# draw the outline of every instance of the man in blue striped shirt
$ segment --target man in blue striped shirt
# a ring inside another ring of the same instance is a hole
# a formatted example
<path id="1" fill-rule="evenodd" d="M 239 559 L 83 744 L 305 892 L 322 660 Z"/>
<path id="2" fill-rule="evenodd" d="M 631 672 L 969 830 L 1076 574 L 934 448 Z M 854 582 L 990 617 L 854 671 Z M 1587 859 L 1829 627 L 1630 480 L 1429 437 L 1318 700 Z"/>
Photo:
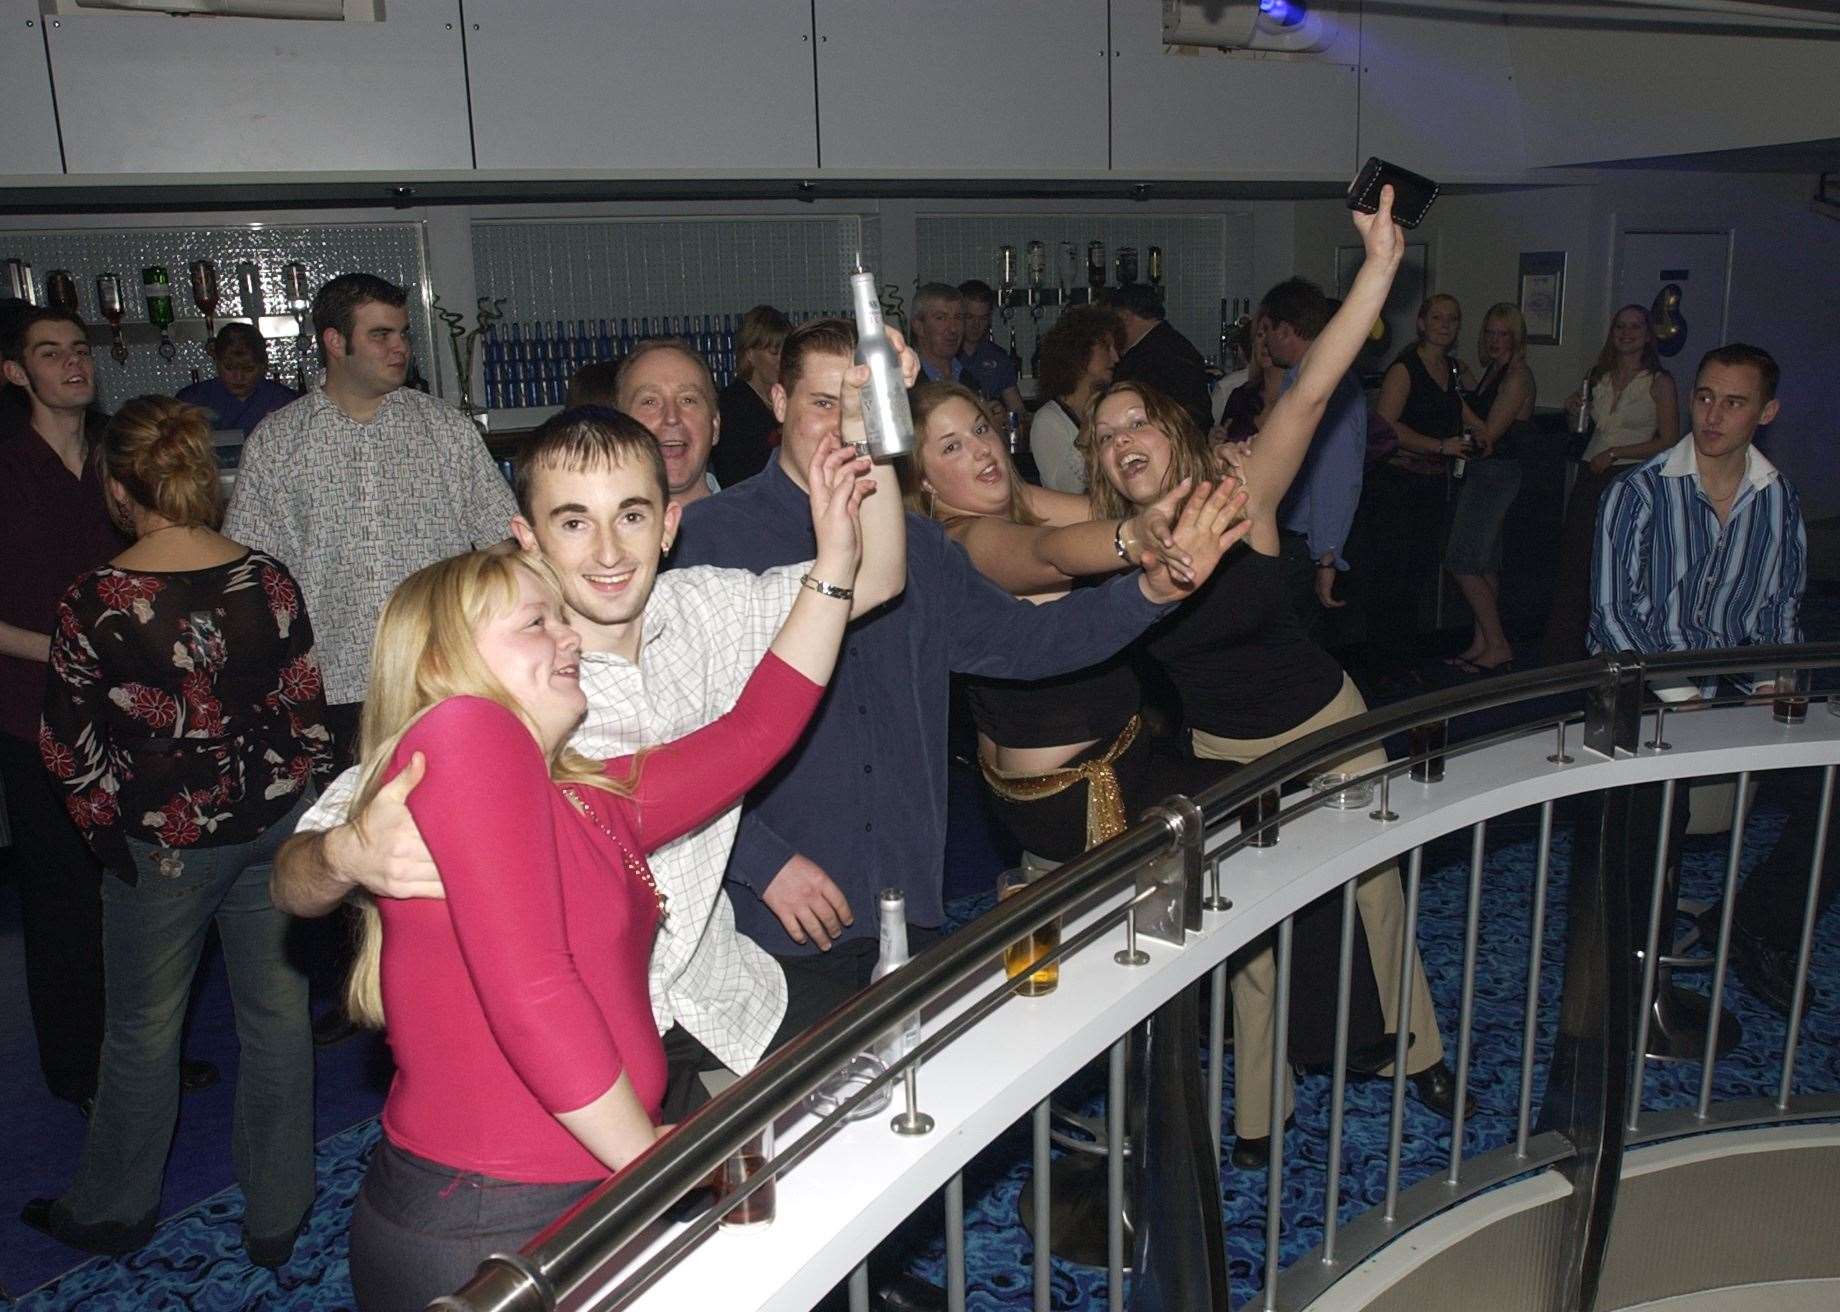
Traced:
<path id="1" fill-rule="evenodd" d="M 1662 652 L 1801 642 L 1799 608 L 1806 575 L 1806 540 L 1798 498 L 1790 485 L 1752 443 L 1756 430 L 1776 416 L 1778 368 L 1766 351 L 1734 343 L 1709 352 L 1701 363 L 1691 403 L 1694 429 L 1669 451 L 1651 459 L 1612 485 L 1601 503 L 1593 579 L 1593 610 L 1589 638 L 1593 651 Z M 1657 687 L 1657 695 L 1674 702 L 1714 694 L 1716 679 L 1698 686 Z"/>
<path id="2" fill-rule="evenodd" d="M 1779 368 L 1767 351 L 1733 343 L 1713 350 L 1701 362 L 1691 400 L 1692 431 L 1669 451 L 1651 459 L 1614 483 L 1601 502 L 1593 577 L 1593 609 L 1589 637 L 1593 651 L 1659 652 L 1801 642 L 1800 600 L 1806 580 L 1806 538 L 1798 497 L 1779 471 L 1752 445 L 1756 430 L 1776 417 Z M 1766 862 L 1747 880 L 1735 914 L 1733 954 L 1741 979 L 1764 1000 L 1787 1012 L 1813 836 L 1809 807 L 1794 805 L 1784 832 Z M 1695 701 L 1715 695 L 1717 679 L 1654 688 L 1665 701 Z M 1771 683 L 1755 676 L 1737 681 L 1747 691 L 1768 693 Z M 1676 807 L 1674 843 L 1684 829 L 1686 806 Z M 1632 892 L 1632 902 L 1645 910 L 1646 895 Z M 1798 781 L 1786 779 L 1772 788 L 1791 789 Z M 1823 907 L 1834 890 L 1825 881 Z"/>

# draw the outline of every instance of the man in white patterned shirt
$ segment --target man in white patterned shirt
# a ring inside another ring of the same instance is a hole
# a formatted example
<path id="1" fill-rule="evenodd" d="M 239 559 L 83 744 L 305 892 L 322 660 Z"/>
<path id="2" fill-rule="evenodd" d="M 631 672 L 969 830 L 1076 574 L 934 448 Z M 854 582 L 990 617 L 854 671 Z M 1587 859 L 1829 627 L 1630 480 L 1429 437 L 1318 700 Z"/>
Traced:
<path id="1" fill-rule="evenodd" d="M 502 540 L 515 503 L 475 427 L 454 408 L 404 386 L 410 358 L 405 290 L 371 274 L 353 273 L 331 278 L 315 296 L 311 314 L 326 375 L 323 385 L 269 416 L 250 434 L 226 513 L 224 532 L 283 560 L 300 583 L 316 635 L 336 753 L 349 764 L 367 677 L 375 621 L 392 590 L 410 573 L 445 557 Z"/>
<path id="2" fill-rule="evenodd" d="M 571 622 L 583 636 L 581 680 L 589 711 L 570 744 L 590 757 L 611 757 L 683 736 L 729 710 L 776 634 L 799 590 L 803 564 L 756 573 L 704 567 L 657 572 L 677 530 L 679 508 L 670 502 L 664 463 L 652 434 L 624 414 L 590 407 L 563 413 L 537 430 L 520 454 L 515 534 L 525 549 L 543 554 L 561 580 Z M 677 1120 L 701 1099 L 696 1072 L 719 1063 L 741 1073 L 757 1064 L 780 1025 L 787 999 L 783 973 L 770 955 L 737 932 L 722 882 L 739 815 L 738 805 L 704 827 L 651 853 L 650 868 L 669 901 L 648 970 L 654 1016 L 672 1063 L 663 1116 Z M 421 773 L 414 763 L 379 793 L 358 826 L 343 822 L 356 784 L 354 771 L 336 781 L 279 853 L 271 886 L 276 904 L 296 915 L 323 915 L 356 886 L 389 897 L 441 896 L 439 879 L 403 802 Z M 879 466 L 879 493 L 864 506 L 865 553 L 882 559 L 905 550 L 905 522 L 890 466 Z M 866 610 L 879 602 L 859 584 L 855 608 Z"/>

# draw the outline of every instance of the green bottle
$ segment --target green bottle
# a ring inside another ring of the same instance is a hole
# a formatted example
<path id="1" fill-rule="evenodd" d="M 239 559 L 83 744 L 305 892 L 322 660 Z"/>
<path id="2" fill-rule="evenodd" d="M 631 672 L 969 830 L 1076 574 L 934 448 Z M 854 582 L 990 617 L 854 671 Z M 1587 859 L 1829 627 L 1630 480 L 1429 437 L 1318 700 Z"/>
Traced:
<path id="1" fill-rule="evenodd" d="M 160 330 L 161 337 L 158 350 L 163 359 L 171 360 L 176 357 L 176 346 L 171 339 L 169 330 L 174 321 L 170 274 L 164 266 L 150 266 L 143 269 L 143 289 L 149 322 Z"/>

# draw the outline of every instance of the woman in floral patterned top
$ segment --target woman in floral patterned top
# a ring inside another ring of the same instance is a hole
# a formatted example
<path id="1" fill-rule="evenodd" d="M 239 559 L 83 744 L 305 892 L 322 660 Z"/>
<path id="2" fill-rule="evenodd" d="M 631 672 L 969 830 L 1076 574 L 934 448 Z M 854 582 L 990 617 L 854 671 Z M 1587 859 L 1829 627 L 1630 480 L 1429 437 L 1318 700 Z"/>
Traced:
<path id="1" fill-rule="evenodd" d="M 29 1203 L 25 1218 L 72 1246 L 106 1254 L 133 1251 L 151 1237 L 177 1111 L 180 1024 L 207 930 L 215 921 L 225 953 L 242 1050 L 235 1111 L 235 1171 L 247 1198 L 242 1234 L 251 1259 L 273 1267 L 284 1263 L 313 1196 L 311 1058 L 306 981 L 284 951 L 288 920 L 268 899 L 270 863 L 331 764 L 323 690 L 300 590 L 283 563 L 220 535 L 221 499 L 205 411 L 152 395 L 129 402 L 111 423 L 97 454 L 112 514 L 137 540 L 127 551 L 74 583 L 60 604 L 40 744 L 44 765 L 65 790 L 70 814 L 109 872 L 103 888 L 106 1019 L 99 1088 L 78 1177 L 64 1198 Z"/>

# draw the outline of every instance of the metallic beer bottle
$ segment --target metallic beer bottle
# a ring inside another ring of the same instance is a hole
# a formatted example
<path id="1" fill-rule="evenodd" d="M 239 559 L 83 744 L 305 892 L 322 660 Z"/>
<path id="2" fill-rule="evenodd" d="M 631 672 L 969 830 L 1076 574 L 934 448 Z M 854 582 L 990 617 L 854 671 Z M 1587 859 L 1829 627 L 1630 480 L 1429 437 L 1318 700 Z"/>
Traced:
<path id="1" fill-rule="evenodd" d="M 869 365 L 870 378 L 861 398 L 867 449 L 872 458 L 881 462 L 914 451 L 916 443 L 906 389 L 901 374 L 899 358 L 885 332 L 874 275 L 861 269 L 860 264 L 849 280 L 858 335 L 856 362 Z"/>
<path id="2" fill-rule="evenodd" d="M 1576 434 L 1585 434 L 1591 431 L 1593 417 L 1591 411 L 1591 379 L 1588 372 L 1580 388 L 1581 405 L 1572 425 L 1572 432 Z"/>
<path id="3" fill-rule="evenodd" d="M 878 960 L 871 975 L 873 983 L 909 962 L 904 893 L 898 889 L 884 889 L 879 895 L 880 933 Z M 921 1039 L 921 1016 L 916 1012 L 879 1039 L 875 1050 L 888 1066 L 892 1066 L 918 1045 Z"/>

